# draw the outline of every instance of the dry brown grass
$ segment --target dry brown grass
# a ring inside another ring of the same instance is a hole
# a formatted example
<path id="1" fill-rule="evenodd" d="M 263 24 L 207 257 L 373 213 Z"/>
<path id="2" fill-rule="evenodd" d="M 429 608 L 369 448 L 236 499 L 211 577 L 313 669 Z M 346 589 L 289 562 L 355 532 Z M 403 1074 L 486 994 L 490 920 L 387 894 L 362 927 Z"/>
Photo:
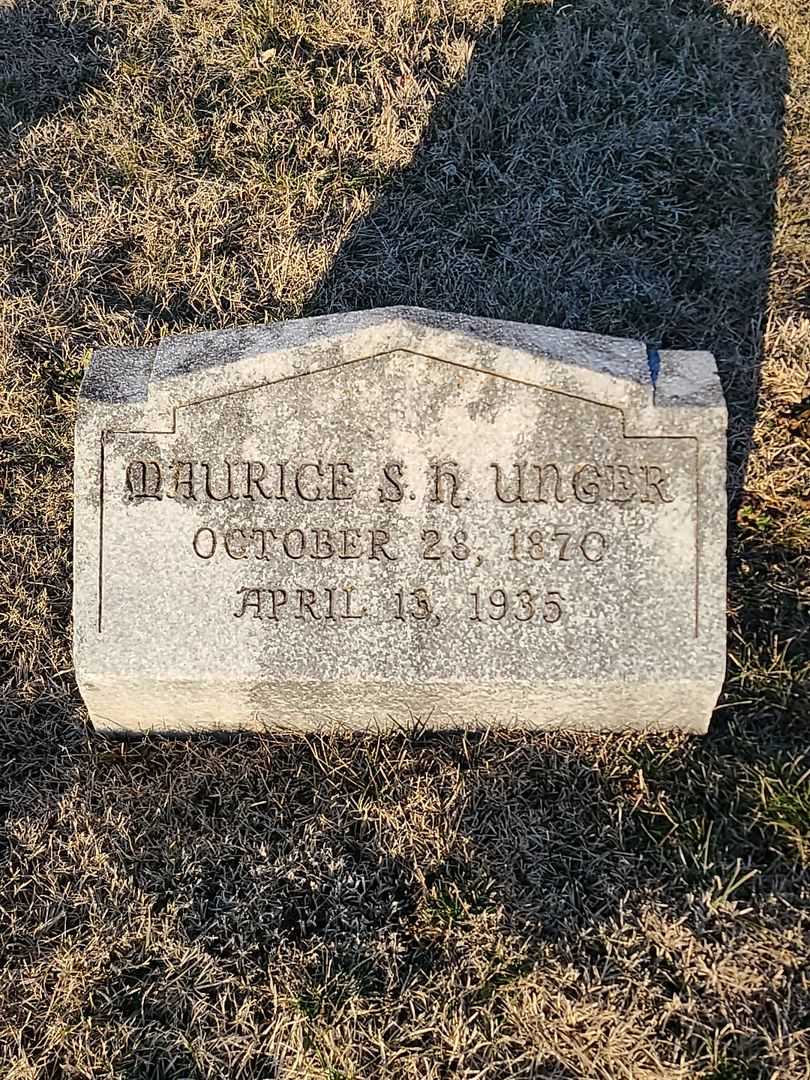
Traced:
<path id="1" fill-rule="evenodd" d="M 805 0 L 574 0 L 565 6 L 492 0 L 153 0 L 24 0 L 0 9 L 0 218 L 2 492 L 0 806 L 0 1070 L 11 1080 L 259 1078 L 700 1078 L 711 1080 L 797 1080 L 810 1076 L 808 634 L 810 376 L 810 14 Z M 715 349 L 732 409 L 732 536 L 728 684 L 709 737 L 457 736 L 414 729 L 386 737 L 254 737 L 108 744 L 85 732 L 69 656 L 72 419 L 86 350 L 95 344 L 142 344 L 160 334 L 400 301 Z"/>

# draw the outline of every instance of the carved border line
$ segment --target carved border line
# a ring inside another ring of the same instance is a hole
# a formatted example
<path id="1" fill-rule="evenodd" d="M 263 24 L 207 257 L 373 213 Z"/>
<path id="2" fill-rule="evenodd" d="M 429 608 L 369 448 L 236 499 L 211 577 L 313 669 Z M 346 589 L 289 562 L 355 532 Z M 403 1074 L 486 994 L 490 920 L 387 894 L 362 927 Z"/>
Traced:
<path id="1" fill-rule="evenodd" d="M 530 388 L 547 392 L 618 412 L 621 420 L 622 438 L 626 440 L 645 440 L 659 439 L 686 440 L 695 442 L 695 569 L 694 602 L 695 606 L 694 639 L 699 637 L 700 523 L 700 494 L 699 441 L 696 436 L 627 435 L 626 430 L 626 416 L 622 408 L 555 388 L 548 387 L 525 380 L 409 349 L 398 348 L 372 354 L 323 368 L 302 372 L 190 401 L 172 407 L 172 424 L 170 429 L 102 429 L 100 439 L 100 469 L 97 633 L 102 633 L 103 545 L 105 439 L 108 434 L 149 434 L 176 435 L 178 409 L 192 408 L 201 404 L 315 375 L 323 375 L 357 364 L 380 358 L 387 358 L 398 352 L 499 379 Z"/>

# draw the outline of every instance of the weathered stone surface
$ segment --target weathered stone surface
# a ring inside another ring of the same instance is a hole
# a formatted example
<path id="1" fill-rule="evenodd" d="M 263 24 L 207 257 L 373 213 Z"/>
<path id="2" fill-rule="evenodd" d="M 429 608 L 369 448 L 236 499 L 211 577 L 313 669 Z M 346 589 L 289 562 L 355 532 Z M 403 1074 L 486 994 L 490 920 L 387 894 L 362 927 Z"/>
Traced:
<path id="1" fill-rule="evenodd" d="M 707 353 L 663 352 L 655 386 L 642 343 L 411 309 L 395 308 L 164 340 L 152 349 L 97 351 L 82 386 L 76 436 L 74 617 L 76 674 L 93 722 L 101 730 L 389 725 L 415 716 L 441 726 L 706 727 L 722 681 L 725 658 L 725 409 L 713 359 Z"/>

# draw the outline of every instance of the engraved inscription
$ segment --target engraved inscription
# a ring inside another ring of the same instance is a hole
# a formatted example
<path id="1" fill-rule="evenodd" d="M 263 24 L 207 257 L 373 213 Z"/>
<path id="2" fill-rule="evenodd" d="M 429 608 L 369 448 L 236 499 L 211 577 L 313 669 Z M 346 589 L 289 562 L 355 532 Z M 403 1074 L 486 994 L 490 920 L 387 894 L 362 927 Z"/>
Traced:
<path id="1" fill-rule="evenodd" d="M 355 465 L 347 460 L 331 461 L 320 459 L 297 462 L 229 461 L 131 460 L 125 470 L 124 489 L 129 498 L 166 498 L 184 501 L 223 501 L 330 503 L 351 502 L 358 494 Z M 506 505 L 583 503 L 672 503 L 667 470 L 657 464 L 630 465 L 625 463 L 534 463 L 516 462 L 504 465 L 493 461 L 490 489 L 479 492 L 478 497 Z M 462 467 L 454 460 L 431 462 L 428 479 L 429 501 L 459 510 L 473 498 Z M 375 493 L 380 504 L 401 503 L 415 478 L 409 477 L 404 462 L 388 462 L 381 465 Z"/>
<path id="2" fill-rule="evenodd" d="M 363 560 L 397 562 L 398 555 L 388 528 L 382 527 L 360 528 L 314 528 L 254 527 L 247 525 L 220 530 L 205 525 L 195 532 L 191 542 L 192 549 L 199 558 L 210 559 L 216 555 L 233 560 L 256 559 L 267 561 L 312 559 L 317 560 Z"/>
<path id="3" fill-rule="evenodd" d="M 162 460 L 155 453 L 123 462 L 123 495 L 133 507 L 180 504 L 192 507 L 185 550 L 195 566 L 219 565 L 237 577 L 221 608 L 242 625 L 315 624 L 349 628 L 371 619 L 429 634 L 447 619 L 523 633 L 520 627 L 553 627 L 578 609 L 579 581 L 586 582 L 589 593 L 599 587 L 601 568 L 623 559 L 622 574 L 629 570 L 622 532 L 630 519 L 637 529 L 681 495 L 668 466 L 644 460 L 483 461 L 476 465 L 451 457 L 415 461 L 393 458 L 369 464 L 345 454 L 310 453 L 298 460 Z M 240 580 L 239 567 L 273 573 L 271 580 Z M 550 578 L 519 582 L 504 577 L 504 572 L 542 574 L 546 570 Z M 338 577 L 325 583 L 312 572 L 326 562 Z M 339 575 L 353 564 L 363 579 L 359 584 L 342 581 Z M 489 506 L 483 530 L 474 511 Z"/>
<path id="4" fill-rule="evenodd" d="M 134 460 L 127 465 L 125 476 L 125 492 L 131 499 L 162 499 L 161 488 L 161 477 L 160 466 L 156 461 Z"/>
<path id="5" fill-rule="evenodd" d="M 543 593 L 527 588 L 514 592 L 509 592 L 502 588 L 497 588 L 487 594 L 477 590 L 469 594 L 472 600 L 472 611 L 470 618 L 477 622 L 499 622 L 505 619 L 513 619 L 519 622 L 529 622 L 537 618 L 546 623 L 555 623 L 561 621 L 563 597 L 558 591 L 554 590 Z"/>
<path id="6" fill-rule="evenodd" d="M 573 526 L 551 525 L 544 529 L 539 527 L 527 531 L 516 529 L 511 533 L 510 552 L 510 561 L 543 561 L 548 559 L 562 561 L 568 561 L 580 557 L 589 563 L 601 562 L 605 555 L 608 545 L 607 537 L 601 532 L 594 530 L 578 534 Z"/>
<path id="7" fill-rule="evenodd" d="M 646 503 L 674 501 L 667 491 L 668 476 L 659 465 L 643 465 L 635 467 L 620 463 L 616 464 L 585 463 L 567 471 L 557 464 L 528 464 L 520 462 L 506 468 L 497 463 L 492 463 L 491 467 L 494 471 L 494 487 L 496 498 L 504 504 L 550 503 L 564 503 L 571 499 L 587 504 L 602 502 L 627 503 L 636 500 Z"/>
<path id="8" fill-rule="evenodd" d="M 238 606 L 233 613 L 236 618 L 250 617 L 277 623 L 282 616 L 298 619 L 337 621 L 363 619 L 367 613 L 365 607 L 359 607 L 352 586 L 325 587 L 318 589 L 305 588 L 289 589 L 281 587 L 252 587 L 242 587 L 237 590 Z"/>

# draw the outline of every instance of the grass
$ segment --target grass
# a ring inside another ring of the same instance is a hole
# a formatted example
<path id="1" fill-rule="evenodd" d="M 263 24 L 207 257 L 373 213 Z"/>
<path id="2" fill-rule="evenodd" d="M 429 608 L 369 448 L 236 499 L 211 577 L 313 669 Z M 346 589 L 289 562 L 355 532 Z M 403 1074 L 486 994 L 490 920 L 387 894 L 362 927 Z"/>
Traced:
<path id="1" fill-rule="evenodd" d="M 810 1076 L 808 809 L 810 474 L 810 27 L 805 0 L 576 0 L 568 5 L 490 0 L 296 0 L 239 4 L 234 0 L 24 0 L 0 8 L 0 438 L 0 680 L 0 1073 L 11 1080 L 262 1078 L 579 1078 L 797 1080 Z M 86 731 L 69 654 L 72 422 L 87 350 L 99 344 L 140 345 L 168 333 L 400 302 L 633 336 L 666 346 L 711 348 L 718 356 L 732 416 L 728 680 L 708 737 L 434 734 L 419 725 L 390 735 L 256 736 L 106 743 Z"/>

